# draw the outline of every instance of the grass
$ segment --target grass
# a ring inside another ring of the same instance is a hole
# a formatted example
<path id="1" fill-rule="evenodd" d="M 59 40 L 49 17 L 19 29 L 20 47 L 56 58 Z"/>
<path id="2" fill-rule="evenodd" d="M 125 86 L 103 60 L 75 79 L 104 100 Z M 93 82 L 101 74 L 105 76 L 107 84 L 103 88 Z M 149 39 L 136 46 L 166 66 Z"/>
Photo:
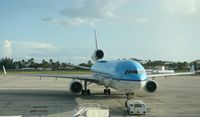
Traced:
<path id="1" fill-rule="evenodd" d="M 62 75 L 67 74 L 89 74 L 92 72 L 85 70 L 63 70 L 49 71 L 32 71 L 28 70 L 30 71 L 15 70 L 7 70 L 7 74 L 9 75 L 10 73 L 10 75 L 21 74 L 50 74 L 59 75 L 57 74 L 61 75 L 62 73 Z M 3 75 L 3 70 L 0 74 Z"/>

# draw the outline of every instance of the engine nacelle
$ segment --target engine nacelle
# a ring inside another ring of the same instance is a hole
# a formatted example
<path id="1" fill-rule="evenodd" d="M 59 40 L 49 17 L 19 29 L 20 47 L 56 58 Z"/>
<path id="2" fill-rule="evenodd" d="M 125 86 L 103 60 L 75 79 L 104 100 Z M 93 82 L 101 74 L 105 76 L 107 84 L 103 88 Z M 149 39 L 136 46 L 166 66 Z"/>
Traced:
<path id="1" fill-rule="evenodd" d="M 157 85 L 155 81 L 151 80 L 147 81 L 144 88 L 147 92 L 152 93 L 156 91 L 157 87 Z"/>
<path id="2" fill-rule="evenodd" d="M 93 57 L 92 55 L 92 60 L 95 61 L 102 59 L 104 56 L 104 52 L 101 50 L 99 49 L 95 51 Z"/>
<path id="3" fill-rule="evenodd" d="M 70 90 L 71 91 L 75 93 L 80 93 L 82 89 L 83 86 L 82 85 L 79 81 L 72 81 L 70 84 L 70 88 L 69 86 Z"/>

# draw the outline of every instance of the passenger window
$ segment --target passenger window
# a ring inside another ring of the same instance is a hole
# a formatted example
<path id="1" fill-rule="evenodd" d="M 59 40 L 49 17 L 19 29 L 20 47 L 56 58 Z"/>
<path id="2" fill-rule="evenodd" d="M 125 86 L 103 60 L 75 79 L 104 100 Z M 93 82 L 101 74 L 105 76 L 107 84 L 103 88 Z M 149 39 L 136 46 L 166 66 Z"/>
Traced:
<path id="1" fill-rule="evenodd" d="M 136 70 L 126 70 L 124 73 L 125 75 L 130 74 L 136 74 L 140 73 Z"/>
<path id="2" fill-rule="evenodd" d="M 132 73 L 134 74 L 138 74 L 138 71 L 137 70 L 133 70 Z"/>
<path id="3" fill-rule="evenodd" d="M 128 74 L 128 70 L 126 70 L 125 73 L 126 76 Z"/>

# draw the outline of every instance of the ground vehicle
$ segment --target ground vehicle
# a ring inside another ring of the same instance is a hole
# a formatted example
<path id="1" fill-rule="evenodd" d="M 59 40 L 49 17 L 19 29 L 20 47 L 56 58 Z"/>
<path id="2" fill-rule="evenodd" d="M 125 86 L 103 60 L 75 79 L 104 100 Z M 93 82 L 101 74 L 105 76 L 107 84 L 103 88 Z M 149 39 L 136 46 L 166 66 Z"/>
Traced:
<path id="1" fill-rule="evenodd" d="M 140 100 L 128 100 L 127 103 L 127 110 L 129 114 L 139 115 L 144 114 L 146 114 L 147 110 L 146 104 L 142 101 Z"/>

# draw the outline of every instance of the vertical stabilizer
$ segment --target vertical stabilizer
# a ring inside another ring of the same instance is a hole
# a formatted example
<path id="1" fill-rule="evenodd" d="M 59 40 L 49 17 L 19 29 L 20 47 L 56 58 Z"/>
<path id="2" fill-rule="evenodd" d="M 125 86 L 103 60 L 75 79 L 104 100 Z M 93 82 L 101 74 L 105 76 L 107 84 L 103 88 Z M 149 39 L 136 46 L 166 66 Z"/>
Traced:
<path id="1" fill-rule="evenodd" d="M 3 66 L 4 77 L 7 73 L 6 72 L 6 70 L 4 66 Z"/>
<path id="2" fill-rule="evenodd" d="M 95 38 L 96 50 L 100 49 L 99 48 L 98 44 L 98 40 L 96 30 L 95 31 Z"/>
<path id="3" fill-rule="evenodd" d="M 92 60 L 96 62 L 97 61 L 103 58 L 104 56 L 104 52 L 103 51 L 99 49 L 98 42 L 98 40 L 96 30 L 94 31 L 95 35 L 94 34 L 95 38 L 95 43 L 96 49 L 95 47 L 96 51 L 95 49 L 94 53 L 91 58 L 92 58 Z"/>

